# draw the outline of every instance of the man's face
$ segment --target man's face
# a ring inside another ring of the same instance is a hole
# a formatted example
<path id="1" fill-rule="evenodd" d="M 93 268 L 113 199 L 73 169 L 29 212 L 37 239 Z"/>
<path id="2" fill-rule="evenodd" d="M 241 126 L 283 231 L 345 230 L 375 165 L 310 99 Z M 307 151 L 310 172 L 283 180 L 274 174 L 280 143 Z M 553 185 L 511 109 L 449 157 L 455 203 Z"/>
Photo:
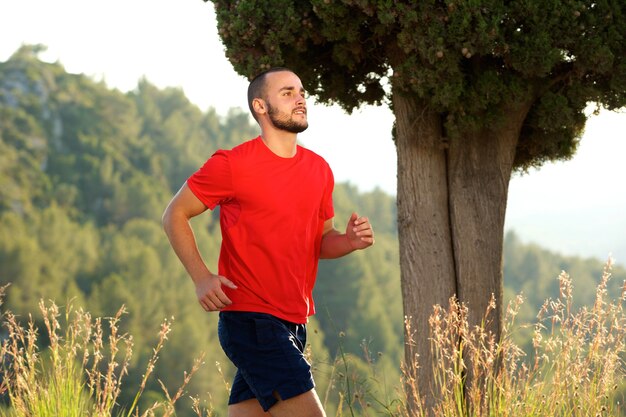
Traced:
<path id="1" fill-rule="evenodd" d="M 293 73 L 286 71 L 267 74 L 266 87 L 266 98 L 265 98 L 269 119 L 276 128 L 287 131 L 291 133 L 300 133 L 308 128 L 307 114 L 304 89 L 298 76 Z"/>

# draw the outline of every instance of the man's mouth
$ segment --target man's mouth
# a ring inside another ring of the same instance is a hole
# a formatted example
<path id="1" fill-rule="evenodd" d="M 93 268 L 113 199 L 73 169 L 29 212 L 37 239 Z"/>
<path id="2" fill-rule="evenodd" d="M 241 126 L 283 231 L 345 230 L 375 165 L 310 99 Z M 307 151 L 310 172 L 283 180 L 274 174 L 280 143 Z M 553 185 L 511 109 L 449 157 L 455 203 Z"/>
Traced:
<path id="1" fill-rule="evenodd" d="M 306 108 L 299 108 L 293 111 L 295 112 L 292 113 L 302 115 L 306 115 L 307 111 L 306 113 Z"/>

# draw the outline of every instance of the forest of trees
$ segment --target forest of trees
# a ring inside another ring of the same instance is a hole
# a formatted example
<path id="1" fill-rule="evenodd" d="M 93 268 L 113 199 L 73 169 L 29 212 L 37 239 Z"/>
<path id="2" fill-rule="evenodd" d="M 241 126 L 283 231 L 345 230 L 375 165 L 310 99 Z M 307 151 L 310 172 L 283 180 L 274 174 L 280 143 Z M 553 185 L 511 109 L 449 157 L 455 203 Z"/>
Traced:
<path id="1" fill-rule="evenodd" d="M 164 319 L 174 317 L 173 328 L 142 401 L 149 403 L 163 396 L 157 378 L 174 390 L 202 352 L 206 352 L 205 363 L 188 388 L 190 394 L 209 399 L 219 412 L 225 410 L 227 388 L 215 364 L 219 362 L 228 382 L 234 372 L 217 343 L 216 315 L 205 313 L 197 303 L 191 281 L 171 249 L 161 228 L 160 217 L 168 201 L 183 183 L 217 148 L 229 148 L 259 134 L 246 110 L 234 109 L 222 116 L 212 110 L 203 112 L 175 88 L 159 89 L 143 78 L 132 92 L 120 92 L 80 74 L 68 74 L 60 63 L 44 63 L 37 57 L 43 46 L 25 45 L 0 66 L 0 285 L 11 283 L 2 307 L 26 320 L 31 313 L 37 322 L 38 301 L 51 300 L 58 304 L 80 306 L 97 316 L 110 317 L 123 305 L 127 308 L 121 327 L 135 338 L 135 355 L 120 402 L 132 402 Z M 375 396 L 394 396 L 401 385 L 400 365 L 403 355 L 403 325 L 395 198 L 377 190 L 365 193 L 348 184 L 337 184 L 333 196 L 337 219 L 346 219 L 354 208 L 368 215 L 376 231 L 376 245 L 364 253 L 355 253 L 341 259 L 321 261 L 315 295 L 318 314 L 310 321 L 309 336 L 320 397 L 332 408 L 337 406 L 337 388 L 348 380 L 368 385 Z M 577 305 L 592 303 L 605 260 L 570 258 L 520 241 L 513 231 L 506 235 L 504 253 L 505 301 L 522 292 L 526 300 L 518 321 L 531 323 L 546 298 L 558 295 L 558 274 L 564 269 L 572 275 Z M 220 239 L 217 209 L 193 220 L 194 230 L 207 264 L 216 265 Z M 342 348 L 350 365 L 350 376 L 333 371 L 333 364 Z M 624 268 L 615 267 L 610 289 L 615 295 L 626 277 Z M 182 417 L 193 415 L 188 402 L 182 403 L 178 415 Z"/>

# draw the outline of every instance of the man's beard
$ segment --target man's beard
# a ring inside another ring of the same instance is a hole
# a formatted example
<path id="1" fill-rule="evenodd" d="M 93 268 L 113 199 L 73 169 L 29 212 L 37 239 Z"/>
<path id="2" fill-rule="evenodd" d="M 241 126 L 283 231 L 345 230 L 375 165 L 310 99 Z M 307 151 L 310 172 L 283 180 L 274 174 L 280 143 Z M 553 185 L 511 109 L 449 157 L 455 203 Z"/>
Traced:
<path id="1" fill-rule="evenodd" d="M 280 111 L 267 102 L 268 110 L 268 114 L 273 125 L 277 128 L 288 132 L 297 134 L 302 132 L 308 128 L 308 122 L 305 120 L 301 122 L 298 122 L 294 120 L 288 115 L 285 113 Z"/>

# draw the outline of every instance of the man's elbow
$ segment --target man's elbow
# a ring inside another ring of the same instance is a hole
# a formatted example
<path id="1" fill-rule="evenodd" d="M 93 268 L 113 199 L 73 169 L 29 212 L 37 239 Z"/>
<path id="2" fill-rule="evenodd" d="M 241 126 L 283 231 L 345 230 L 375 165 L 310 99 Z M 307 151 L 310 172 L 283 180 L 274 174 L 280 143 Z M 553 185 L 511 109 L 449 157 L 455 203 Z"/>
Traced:
<path id="1" fill-rule="evenodd" d="M 161 219 L 161 223 L 163 228 L 165 232 L 169 234 L 169 230 L 171 230 L 171 226 L 175 215 L 175 210 L 172 204 L 170 203 L 165 209 L 162 215 Z"/>

